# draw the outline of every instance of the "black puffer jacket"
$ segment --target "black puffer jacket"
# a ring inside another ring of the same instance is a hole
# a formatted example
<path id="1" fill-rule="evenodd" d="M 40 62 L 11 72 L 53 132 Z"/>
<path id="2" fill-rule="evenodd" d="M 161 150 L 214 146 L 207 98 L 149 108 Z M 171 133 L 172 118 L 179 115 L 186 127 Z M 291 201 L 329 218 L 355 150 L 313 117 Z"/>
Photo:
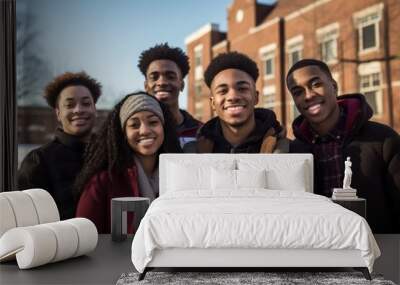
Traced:
<path id="1" fill-rule="evenodd" d="M 267 109 L 257 108 L 255 111 L 255 120 L 256 126 L 245 141 L 245 142 L 237 146 L 233 146 L 227 141 L 223 135 L 220 121 L 218 117 L 212 119 L 203 125 L 198 134 L 198 152 L 221 153 L 257 153 L 262 152 L 262 145 L 266 146 L 269 139 L 275 138 L 270 142 L 271 148 L 275 148 L 277 135 L 283 130 L 280 124 L 277 120 L 274 112 Z"/>
<path id="2" fill-rule="evenodd" d="M 24 159 L 18 172 L 18 186 L 19 190 L 23 190 L 31 188 L 42 188 L 46 190 L 51 194 L 55 201 L 59 211 L 61 219 L 67 219 L 75 217 L 76 202 L 74 201 L 72 193 L 72 186 L 77 175 L 80 171 L 83 164 L 83 157 L 86 144 L 80 141 L 79 138 L 64 133 L 61 129 L 56 129 L 54 140 L 30 152 Z"/>
<path id="3" fill-rule="evenodd" d="M 347 117 L 356 116 L 351 126 L 348 133 L 345 138 L 342 148 L 342 158 L 351 157 L 353 174 L 352 179 L 352 187 L 357 189 L 357 196 L 367 199 L 367 220 L 371 228 L 374 233 L 400 233 L 400 137 L 394 130 L 387 126 L 376 122 L 369 121 L 372 115 L 372 111 L 365 99 L 361 94 L 350 94 L 352 95 L 338 96 L 338 102 L 343 106 L 347 106 Z M 290 148 L 290 152 L 295 153 L 313 153 L 313 144 L 304 132 L 304 128 L 300 128 L 304 120 L 303 116 L 299 116 L 293 123 L 293 128 L 296 140 L 291 143 Z M 320 186 L 317 178 L 315 181 L 314 190 L 317 194 L 321 193 Z M 314 171 L 318 175 L 318 168 Z"/>

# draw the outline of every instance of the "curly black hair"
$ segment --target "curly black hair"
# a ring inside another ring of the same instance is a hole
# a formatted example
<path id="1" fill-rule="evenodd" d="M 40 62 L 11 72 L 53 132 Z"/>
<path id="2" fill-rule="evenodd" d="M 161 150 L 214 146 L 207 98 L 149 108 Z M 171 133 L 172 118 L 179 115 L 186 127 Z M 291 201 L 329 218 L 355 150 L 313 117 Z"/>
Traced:
<path id="1" fill-rule="evenodd" d="M 170 60 L 176 63 L 180 70 L 182 74 L 182 78 L 185 78 L 189 71 L 189 59 L 187 55 L 180 48 L 176 47 L 174 48 L 169 46 L 167 42 L 162 44 L 158 44 L 142 52 L 139 57 L 138 67 L 144 76 L 146 76 L 146 73 L 149 66 L 153 61 L 163 59 Z"/>
<path id="2" fill-rule="evenodd" d="M 89 89 L 95 103 L 96 103 L 98 99 L 101 95 L 101 91 L 102 85 L 96 80 L 88 75 L 83 71 L 82 72 L 74 73 L 70 72 L 66 72 L 54 78 L 45 88 L 43 96 L 47 102 L 50 107 L 55 108 L 56 106 L 59 94 L 61 93 L 63 89 L 69 86 L 75 86 L 80 85 L 84 86 Z"/>
<path id="3" fill-rule="evenodd" d="M 215 76 L 220 72 L 227 69 L 238 69 L 243 71 L 249 74 L 256 82 L 259 75 L 259 71 L 256 63 L 250 58 L 246 55 L 235 51 L 232 52 L 222 53 L 213 59 L 207 68 L 204 73 L 204 80 L 208 87 L 211 87 L 211 83 Z"/>
<path id="4" fill-rule="evenodd" d="M 86 184 L 94 175 L 103 170 L 107 170 L 111 180 L 112 178 L 112 173 L 124 177 L 124 170 L 134 164 L 133 151 L 126 140 L 124 132 L 121 127 L 119 112 L 126 99 L 137 94 L 146 94 L 159 103 L 163 113 L 165 122 L 163 126 L 164 130 L 164 140 L 157 154 L 164 153 L 181 153 L 183 152 L 176 134 L 176 124 L 174 119 L 167 106 L 152 96 L 142 91 L 126 95 L 113 109 L 102 126 L 99 132 L 89 143 L 85 151 L 84 163 L 81 171 L 75 181 L 74 186 L 74 197 L 78 200 Z"/>

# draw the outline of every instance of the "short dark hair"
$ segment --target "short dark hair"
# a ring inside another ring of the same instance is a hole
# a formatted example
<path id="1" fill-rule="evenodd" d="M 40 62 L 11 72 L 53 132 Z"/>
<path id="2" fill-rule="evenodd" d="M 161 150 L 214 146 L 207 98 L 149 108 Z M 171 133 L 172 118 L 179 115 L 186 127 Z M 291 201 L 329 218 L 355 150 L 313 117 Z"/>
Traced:
<path id="1" fill-rule="evenodd" d="M 318 66 L 325 74 L 329 76 L 329 78 L 333 79 L 331 72 L 328 66 L 325 62 L 315 59 L 303 59 L 299 61 L 292 65 L 287 74 L 286 79 L 286 84 L 288 84 L 288 80 L 290 75 L 296 70 L 307 66 Z"/>
<path id="2" fill-rule="evenodd" d="M 82 72 L 74 73 L 70 72 L 66 72 L 54 78 L 45 88 L 43 96 L 50 107 L 55 108 L 59 94 L 61 93 L 63 89 L 69 86 L 76 86 L 80 85 L 84 86 L 89 89 L 95 103 L 97 102 L 97 100 L 101 95 L 101 90 L 102 86 L 98 81 L 88 75 L 83 71 Z"/>
<path id="3" fill-rule="evenodd" d="M 249 74 L 256 82 L 259 75 L 259 71 L 256 63 L 250 58 L 246 55 L 235 51 L 232 52 L 222 53 L 213 59 L 207 68 L 204 73 L 204 80 L 208 87 L 211 87 L 211 83 L 215 76 L 220 72 L 227 69 L 238 69 Z"/>
<path id="4" fill-rule="evenodd" d="M 156 60 L 170 60 L 176 63 L 180 70 L 183 78 L 188 74 L 189 70 L 189 59 L 187 55 L 180 48 L 176 47 L 170 47 L 167 42 L 162 44 L 158 44 L 142 52 L 139 57 L 138 67 L 141 72 L 145 77 L 148 68 L 151 63 Z"/>

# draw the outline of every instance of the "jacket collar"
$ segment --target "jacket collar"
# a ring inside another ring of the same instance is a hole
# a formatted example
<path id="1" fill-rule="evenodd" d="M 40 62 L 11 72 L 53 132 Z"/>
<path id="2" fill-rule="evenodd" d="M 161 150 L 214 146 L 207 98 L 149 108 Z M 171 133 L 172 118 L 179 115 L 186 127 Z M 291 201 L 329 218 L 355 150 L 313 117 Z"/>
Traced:
<path id="1" fill-rule="evenodd" d="M 64 132 L 61 128 L 57 128 L 55 132 L 55 136 L 56 140 L 57 140 L 64 145 L 76 151 L 80 151 L 82 152 L 85 150 L 86 144 L 85 142 L 82 142 L 80 137 L 71 135 Z"/>
<path id="2" fill-rule="evenodd" d="M 336 125 L 333 132 L 339 132 L 344 134 L 344 140 L 347 140 L 357 133 L 360 128 L 372 117 L 373 113 L 371 108 L 366 101 L 364 96 L 360 94 L 348 94 L 348 95 L 337 96 L 337 101 L 342 114 L 344 113 L 344 119 L 339 121 Z M 303 141 L 310 143 L 314 143 L 314 133 L 309 123 L 305 119 L 301 114 L 300 116 L 295 119 L 292 125 L 293 131 L 296 138 Z"/>
<path id="3" fill-rule="evenodd" d="M 263 138 L 266 133 L 271 127 L 275 129 L 276 133 L 278 133 L 283 129 L 277 120 L 275 115 L 272 110 L 260 108 L 256 108 L 254 113 L 255 115 L 255 127 L 246 140 L 245 143 L 252 143 L 259 140 Z M 227 142 L 224 137 L 222 131 L 220 120 L 217 116 L 203 125 L 199 132 L 199 137 L 204 137 L 213 141 Z"/>

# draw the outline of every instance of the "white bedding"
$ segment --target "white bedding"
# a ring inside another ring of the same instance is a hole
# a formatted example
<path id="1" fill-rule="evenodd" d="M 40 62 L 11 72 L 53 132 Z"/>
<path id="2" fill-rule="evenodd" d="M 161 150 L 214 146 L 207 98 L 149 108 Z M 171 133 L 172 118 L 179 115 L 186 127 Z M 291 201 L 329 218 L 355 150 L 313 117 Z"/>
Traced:
<path id="1" fill-rule="evenodd" d="M 372 273 L 373 262 L 381 254 L 366 220 L 354 213 L 332 202 L 327 198 L 322 196 L 304 192 L 257 189 L 250 189 L 238 191 L 219 191 L 217 198 L 214 193 L 207 195 L 204 191 L 200 196 L 198 191 L 173 192 L 164 194 L 153 202 L 140 224 L 132 244 L 132 261 L 136 269 L 141 273 L 152 259 L 154 249 L 177 248 L 269 248 L 278 249 L 282 248 L 297 249 L 359 249 L 366 265 Z"/>

